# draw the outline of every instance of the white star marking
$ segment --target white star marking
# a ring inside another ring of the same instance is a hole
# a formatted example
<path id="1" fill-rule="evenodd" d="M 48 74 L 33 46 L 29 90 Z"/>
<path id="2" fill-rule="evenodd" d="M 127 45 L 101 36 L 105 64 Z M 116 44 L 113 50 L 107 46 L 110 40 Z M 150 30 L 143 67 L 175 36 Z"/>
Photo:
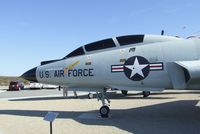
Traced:
<path id="1" fill-rule="evenodd" d="M 142 71 L 142 69 L 148 66 L 148 64 L 139 64 L 137 57 L 136 57 L 133 65 L 126 65 L 125 67 L 131 70 L 131 73 L 130 78 L 132 78 L 135 74 L 139 74 L 140 76 L 144 77 L 144 75 Z"/>

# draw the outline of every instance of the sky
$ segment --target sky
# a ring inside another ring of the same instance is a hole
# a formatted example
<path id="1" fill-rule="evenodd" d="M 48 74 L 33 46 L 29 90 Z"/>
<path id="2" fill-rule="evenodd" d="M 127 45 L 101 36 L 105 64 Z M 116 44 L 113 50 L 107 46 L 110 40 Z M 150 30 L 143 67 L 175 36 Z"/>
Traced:
<path id="1" fill-rule="evenodd" d="M 53 0 L 0 0 L 0 76 L 19 76 L 29 69 L 39 65 L 41 61 L 57 59 L 62 58 L 75 49 L 85 44 L 111 37 L 133 34 L 160 34 L 161 30 L 164 29 L 166 35 L 185 37 L 195 34 L 200 34 L 200 20 L 199 16 L 200 10 L 199 6 L 200 2 L 199 0 L 131 0 Z"/>

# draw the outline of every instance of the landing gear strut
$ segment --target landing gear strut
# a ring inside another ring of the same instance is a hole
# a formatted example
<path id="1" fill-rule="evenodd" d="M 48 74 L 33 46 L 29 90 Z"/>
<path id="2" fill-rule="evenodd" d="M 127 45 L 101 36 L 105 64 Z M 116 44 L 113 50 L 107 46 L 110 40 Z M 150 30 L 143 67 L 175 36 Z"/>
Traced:
<path id="1" fill-rule="evenodd" d="M 109 114 L 110 110 L 109 105 L 110 107 L 110 101 L 106 96 L 106 89 L 102 89 L 104 90 L 100 93 L 97 93 L 97 96 L 98 100 L 101 100 L 103 106 L 101 107 L 99 111 L 102 118 L 107 118 Z M 107 104 L 106 102 L 107 100 Z"/>
<path id="2" fill-rule="evenodd" d="M 150 91 L 143 91 L 143 98 L 145 98 L 149 96 L 150 95 Z"/>
<path id="3" fill-rule="evenodd" d="M 121 93 L 126 96 L 128 92 L 127 90 L 121 90 Z"/>

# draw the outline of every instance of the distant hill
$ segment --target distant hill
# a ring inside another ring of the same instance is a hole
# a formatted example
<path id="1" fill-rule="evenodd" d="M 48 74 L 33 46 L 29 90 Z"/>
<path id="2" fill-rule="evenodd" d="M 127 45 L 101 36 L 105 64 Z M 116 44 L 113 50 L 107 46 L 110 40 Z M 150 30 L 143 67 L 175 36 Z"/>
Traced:
<path id="1" fill-rule="evenodd" d="M 11 80 L 12 81 L 23 81 L 25 85 L 29 84 L 29 81 L 26 80 L 22 78 L 16 77 L 12 77 L 0 76 L 0 86 L 8 86 Z"/>

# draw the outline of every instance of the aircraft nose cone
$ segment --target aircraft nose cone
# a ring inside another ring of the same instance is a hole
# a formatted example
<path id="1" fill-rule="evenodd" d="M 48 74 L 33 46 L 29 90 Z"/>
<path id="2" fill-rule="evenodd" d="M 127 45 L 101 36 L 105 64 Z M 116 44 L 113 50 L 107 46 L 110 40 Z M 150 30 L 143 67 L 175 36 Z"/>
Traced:
<path id="1" fill-rule="evenodd" d="M 38 82 L 36 76 L 36 71 L 37 67 L 34 68 L 24 73 L 21 77 L 27 80 L 35 82 Z"/>

